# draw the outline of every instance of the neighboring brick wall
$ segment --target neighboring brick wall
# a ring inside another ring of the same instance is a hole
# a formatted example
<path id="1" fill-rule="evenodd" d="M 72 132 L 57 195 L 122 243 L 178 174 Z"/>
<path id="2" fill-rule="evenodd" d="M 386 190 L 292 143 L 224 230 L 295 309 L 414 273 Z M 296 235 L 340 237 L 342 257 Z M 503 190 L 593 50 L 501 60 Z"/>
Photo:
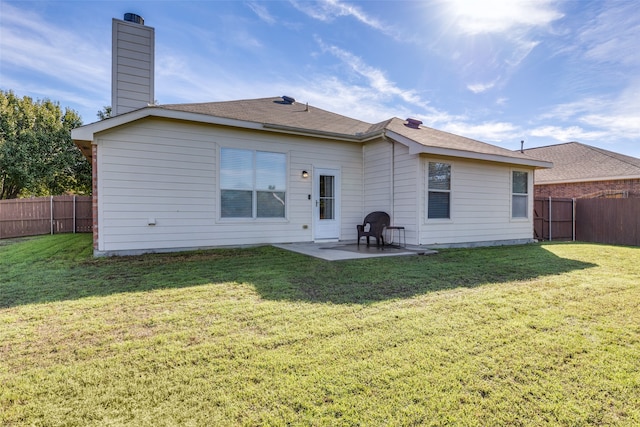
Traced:
<path id="1" fill-rule="evenodd" d="M 535 197 L 570 198 L 583 198 L 606 197 L 601 194 L 608 192 L 626 191 L 629 198 L 640 198 L 640 179 L 629 179 L 627 180 L 617 180 L 574 183 L 554 184 L 535 184 Z M 609 195 L 609 197 L 620 197 L 622 196 Z"/>
<path id="2" fill-rule="evenodd" d="M 97 183 L 98 179 L 97 170 L 97 145 L 92 144 L 92 199 L 93 233 L 93 249 L 96 250 L 98 249 L 98 236 L 99 238 L 98 229 L 98 190 Z"/>

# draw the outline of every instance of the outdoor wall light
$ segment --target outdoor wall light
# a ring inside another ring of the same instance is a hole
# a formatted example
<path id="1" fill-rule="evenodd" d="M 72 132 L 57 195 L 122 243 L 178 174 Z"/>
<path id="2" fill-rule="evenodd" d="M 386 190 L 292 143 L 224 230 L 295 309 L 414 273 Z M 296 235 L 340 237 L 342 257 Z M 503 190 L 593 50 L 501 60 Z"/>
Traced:
<path id="1" fill-rule="evenodd" d="M 304 178 L 308 178 L 309 174 L 306 170 L 303 170 L 301 175 L 303 179 Z"/>

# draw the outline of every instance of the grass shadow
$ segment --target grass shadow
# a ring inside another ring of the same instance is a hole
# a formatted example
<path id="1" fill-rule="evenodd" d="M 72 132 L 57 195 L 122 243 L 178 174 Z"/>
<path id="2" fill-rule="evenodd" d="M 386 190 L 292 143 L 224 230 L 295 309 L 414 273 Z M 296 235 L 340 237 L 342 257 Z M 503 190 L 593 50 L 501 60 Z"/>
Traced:
<path id="1" fill-rule="evenodd" d="M 95 258 L 91 257 L 91 237 L 82 235 L 56 235 L 27 240 L 0 247 L 0 308 L 29 304 L 61 301 L 131 292 L 138 292 L 221 283 L 250 284 L 264 299 L 343 304 L 366 304 L 391 299 L 406 298 L 430 292 L 463 287 L 469 288 L 488 284 L 530 279 L 592 267 L 596 264 L 558 257 L 540 245 L 443 250 L 436 256 L 391 257 L 332 262 L 317 259 L 268 246 L 245 249 L 226 249 L 126 257 Z"/>

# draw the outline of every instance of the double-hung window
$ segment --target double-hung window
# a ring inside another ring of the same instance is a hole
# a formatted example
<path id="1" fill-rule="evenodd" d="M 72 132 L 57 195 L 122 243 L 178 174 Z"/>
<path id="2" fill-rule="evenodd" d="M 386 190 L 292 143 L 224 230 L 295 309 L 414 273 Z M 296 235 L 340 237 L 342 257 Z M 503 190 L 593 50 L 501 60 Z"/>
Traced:
<path id="1" fill-rule="evenodd" d="M 512 171 L 512 218 L 528 218 L 528 173 L 521 171 Z"/>
<path id="2" fill-rule="evenodd" d="M 286 182 L 286 155 L 282 153 L 226 148 L 220 148 L 220 202 L 222 218 L 285 218 Z"/>
<path id="3" fill-rule="evenodd" d="M 427 219 L 446 219 L 450 218 L 451 191 L 451 165 L 447 163 L 435 162 L 428 162 L 428 184 Z"/>

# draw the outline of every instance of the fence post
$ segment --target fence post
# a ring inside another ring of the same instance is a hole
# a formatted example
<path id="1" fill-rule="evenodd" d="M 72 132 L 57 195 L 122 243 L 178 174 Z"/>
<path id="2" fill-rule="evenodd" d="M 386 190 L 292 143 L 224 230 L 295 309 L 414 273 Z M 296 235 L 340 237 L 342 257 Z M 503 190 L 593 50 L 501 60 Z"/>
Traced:
<path id="1" fill-rule="evenodd" d="M 53 196 L 50 196 L 50 234 L 53 235 L 54 233 L 54 223 L 53 225 L 54 217 L 53 198 Z"/>
<path id="2" fill-rule="evenodd" d="M 549 241 L 552 241 L 552 199 L 550 195 L 548 199 L 549 203 L 548 213 L 549 215 Z"/>
<path id="3" fill-rule="evenodd" d="M 576 237 L 576 199 L 572 197 L 572 241 L 574 241 L 575 243 Z"/>
<path id="4" fill-rule="evenodd" d="M 76 195 L 74 195 L 73 198 L 73 234 L 77 233 L 76 232 Z"/>

